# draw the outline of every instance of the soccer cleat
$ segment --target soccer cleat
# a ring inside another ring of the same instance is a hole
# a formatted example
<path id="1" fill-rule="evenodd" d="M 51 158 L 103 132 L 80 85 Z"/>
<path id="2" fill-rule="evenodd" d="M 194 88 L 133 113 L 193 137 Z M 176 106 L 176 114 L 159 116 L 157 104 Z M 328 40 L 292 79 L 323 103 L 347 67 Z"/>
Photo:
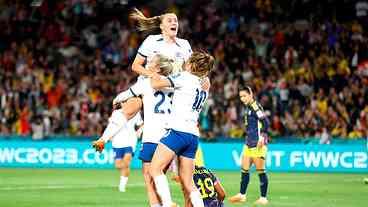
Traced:
<path id="1" fill-rule="evenodd" d="M 268 201 L 266 197 L 260 197 L 257 201 L 256 200 L 254 204 L 257 205 L 267 205 L 268 203 Z"/>
<path id="2" fill-rule="evenodd" d="M 229 198 L 229 202 L 234 204 L 235 203 L 245 203 L 246 201 L 246 195 L 244 195 L 240 193 L 237 194 Z"/>

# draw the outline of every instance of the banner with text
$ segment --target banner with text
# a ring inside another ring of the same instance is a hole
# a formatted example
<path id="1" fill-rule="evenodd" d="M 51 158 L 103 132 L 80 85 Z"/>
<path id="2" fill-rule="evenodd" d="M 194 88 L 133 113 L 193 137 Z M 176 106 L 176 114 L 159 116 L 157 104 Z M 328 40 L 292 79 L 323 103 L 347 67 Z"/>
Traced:
<path id="1" fill-rule="evenodd" d="M 70 168 L 112 168 L 114 161 L 114 154 L 109 144 L 103 153 L 97 153 L 91 147 L 90 142 L 86 141 L 44 141 L 40 142 L 24 141 L 0 141 L 0 167 L 43 167 L 47 168 L 51 167 Z M 267 163 L 267 167 L 268 171 L 278 171 L 289 172 L 294 171 L 305 172 L 368 172 L 368 157 L 366 145 L 314 145 L 292 144 L 272 144 L 268 146 Z M 239 170 L 241 162 L 243 145 L 240 143 L 201 143 L 200 145 L 203 151 L 205 163 L 210 169 L 233 170 Z M 142 163 L 137 159 L 139 151 L 136 151 L 132 164 L 132 168 L 140 168 Z M 139 150 L 139 145 L 136 149 Z"/>
<path id="2" fill-rule="evenodd" d="M 270 144 L 268 147 L 268 151 L 266 159 L 266 168 L 270 171 L 280 171 L 287 172 L 291 171 L 308 172 L 368 172 L 368 155 L 366 145 L 318 145 L 290 144 Z M 243 145 L 239 144 L 220 144 L 216 143 L 212 144 L 203 143 L 202 146 L 205 156 L 205 163 L 209 168 L 229 170 L 240 169 Z"/>

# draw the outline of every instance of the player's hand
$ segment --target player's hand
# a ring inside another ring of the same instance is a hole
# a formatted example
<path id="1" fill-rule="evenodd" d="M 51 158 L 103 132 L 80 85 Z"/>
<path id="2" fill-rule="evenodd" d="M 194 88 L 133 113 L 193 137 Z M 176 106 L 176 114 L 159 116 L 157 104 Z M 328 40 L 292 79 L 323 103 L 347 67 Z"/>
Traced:
<path id="1" fill-rule="evenodd" d="M 260 149 L 267 143 L 268 139 L 268 135 L 265 133 L 261 133 L 260 136 L 260 138 L 257 143 L 257 148 Z"/>
<path id="2" fill-rule="evenodd" d="M 105 142 L 104 141 L 99 139 L 100 140 L 94 141 L 92 142 L 92 146 L 96 151 L 101 153 L 104 149 L 105 145 Z"/>
<path id="3" fill-rule="evenodd" d="M 262 149 L 262 148 L 264 145 L 264 141 L 263 140 L 259 140 L 257 143 L 257 147 L 258 149 Z"/>

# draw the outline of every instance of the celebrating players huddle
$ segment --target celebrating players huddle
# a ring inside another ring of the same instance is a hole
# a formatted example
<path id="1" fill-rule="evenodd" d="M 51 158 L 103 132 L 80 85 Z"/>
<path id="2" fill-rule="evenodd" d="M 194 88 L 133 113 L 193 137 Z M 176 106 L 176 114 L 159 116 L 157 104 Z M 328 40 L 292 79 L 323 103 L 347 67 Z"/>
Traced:
<path id="1" fill-rule="evenodd" d="M 198 125 L 199 114 L 208 97 L 210 85 L 208 76 L 215 63 L 214 57 L 205 52 L 193 52 L 188 41 L 177 37 L 178 27 L 177 15 L 169 13 L 149 18 L 145 17 L 139 10 L 135 10 L 130 17 L 138 22 L 138 29 L 145 32 L 162 31 L 157 35 L 150 35 L 144 40 L 132 65 L 132 70 L 140 75 L 136 83 L 127 90 L 117 95 L 113 102 L 114 109 L 107 125 L 101 137 L 92 144 L 98 151 L 102 151 L 107 141 L 113 140 L 113 148 L 115 155 L 115 165 L 121 172 L 119 190 L 124 192 L 128 180 L 130 164 L 137 138 L 131 133 L 133 125 L 140 125 L 140 121 L 133 117 L 140 116 L 139 112 L 142 108 L 144 114 L 142 142 L 142 146 L 139 156 L 143 166 L 142 170 L 150 206 L 155 207 L 167 207 L 178 206 L 172 201 L 168 181 L 165 174 L 168 167 L 173 160 L 178 159 L 178 172 L 185 199 L 185 206 L 202 207 L 206 206 L 211 207 L 223 206 L 223 201 L 225 197 L 225 191 L 214 174 L 203 166 L 194 166 L 194 160 L 198 145 L 199 132 Z M 262 151 L 265 157 L 266 150 L 263 139 Z"/>

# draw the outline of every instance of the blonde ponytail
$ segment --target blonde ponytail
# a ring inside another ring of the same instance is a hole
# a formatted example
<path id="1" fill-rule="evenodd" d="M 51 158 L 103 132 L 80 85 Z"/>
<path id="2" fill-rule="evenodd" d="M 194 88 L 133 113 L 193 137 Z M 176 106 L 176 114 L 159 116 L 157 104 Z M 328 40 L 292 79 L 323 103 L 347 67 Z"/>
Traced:
<path id="1" fill-rule="evenodd" d="M 147 32 L 151 33 L 152 32 L 160 31 L 160 26 L 162 19 L 162 17 L 163 15 L 151 17 L 149 18 L 144 15 L 141 11 L 135 8 L 133 12 L 130 13 L 130 18 L 138 22 L 138 24 L 137 29 L 140 31 Z"/>

